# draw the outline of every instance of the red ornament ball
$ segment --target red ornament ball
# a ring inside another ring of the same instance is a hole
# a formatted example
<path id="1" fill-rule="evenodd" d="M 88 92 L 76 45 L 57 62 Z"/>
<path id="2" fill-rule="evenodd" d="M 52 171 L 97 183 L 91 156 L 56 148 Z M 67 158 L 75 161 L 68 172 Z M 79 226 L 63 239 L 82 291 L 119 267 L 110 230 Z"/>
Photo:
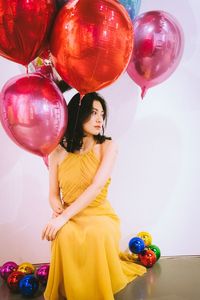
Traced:
<path id="1" fill-rule="evenodd" d="M 15 271 L 13 272 L 8 276 L 7 281 L 8 286 L 12 292 L 19 292 L 19 284 L 20 280 L 24 277 L 24 274 L 22 272 L 18 271 Z"/>
<path id="2" fill-rule="evenodd" d="M 152 267 L 155 263 L 157 259 L 156 258 L 156 254 L 154 253 L 155 252 L 149 249 L 148 249 L 146 250 L 145 250 L 141 253 L 138 255 L 139 259 L 144 266 L 150 268 L 148 267 Z"/>

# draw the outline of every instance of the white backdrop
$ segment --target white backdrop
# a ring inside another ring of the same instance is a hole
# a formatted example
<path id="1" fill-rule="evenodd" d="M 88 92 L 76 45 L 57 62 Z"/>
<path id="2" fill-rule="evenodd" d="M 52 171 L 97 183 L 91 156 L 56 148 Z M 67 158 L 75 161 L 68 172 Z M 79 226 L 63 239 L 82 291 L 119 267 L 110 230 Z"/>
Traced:
<path id="1" fill-rule="evenodd" d="M 121 219 L 122 233 L 121 248 L 126 249 L 129 239 L 144 230 L 152 234 L 154 243 L 160 247 L 163 255 L 200 254 L 199 223 L 200 161 L 199 157 L 200 149 L 200 86 L 199 82 L 200 56 L 200 21 L 199 16 L 200 2 L 196 0 L 189 0 L 163 1 L 155 0 L 147 1 L 143 0 L 140 12 L 152 10 L 161 10 L 168 11 L 178 19 L 185 33 L 185 48 L 183 57 L 177 70 L 167 81 L 149 90 L 142 102 L 140 98 L 140 89 L 129 77 L 126 73 L 112 85 L 99 92 L 107 99 L 110 113 L 107 132 L 118 142 L 119 148 L 118 160 L 113 173 L 109 196 L 110 201 Z M 14 144 L 0 126 L 0 156 L 1 160 L 0 171 L 0 199 L 1 203 L 0 216 L 0 266 L 4 261 L 13 260 L 19 263 L 26 261 L 33 263 L 45 262 L 49 261 L 49 243 L 40 239 L 42 229 L 50 214 L 50 209 L 48 203 L 48 171 L 42 159 L 23 150 Z M 9 78 L 22 73 L 22 67 L 14 63 L 0 57 L 0 89 Z M 67 102 L 76 91 L 65 92 Z"/>

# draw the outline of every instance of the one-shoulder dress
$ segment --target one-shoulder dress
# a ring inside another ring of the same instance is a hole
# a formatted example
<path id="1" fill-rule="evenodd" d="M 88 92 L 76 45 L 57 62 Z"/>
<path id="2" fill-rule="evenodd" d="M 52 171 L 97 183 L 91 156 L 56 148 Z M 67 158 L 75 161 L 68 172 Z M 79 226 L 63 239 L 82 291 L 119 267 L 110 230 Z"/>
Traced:
<path id="1" fill-rule="evenodd" d="M 121 253 L 119 248 L 120 232 L 120 220 L 111 206 L 107 198 L 108 187 L 110 183 L 109 178 L 104 187 L 95 199 L 84 209 L 72 218 L 61 228 L 52 244 L 51 251 L 51 258 L 49 276 L 44 296 L 46 300 L 60 300 L 64 299 L 71 300 L 113 300 L 115 294 L 125 287 L 128 283 L 146 272 L 146 268 L 131 261 L 121 259 Z M 58 168 L 58 178 L 61 191 L 62 197 L 67 207 L 79 197 L 79 196 L 91 183 L 99 166 L 100 162 L 92 148 L 91 150 L 84 154 L 68 153 L 66 157 L 61 163 Z"/>

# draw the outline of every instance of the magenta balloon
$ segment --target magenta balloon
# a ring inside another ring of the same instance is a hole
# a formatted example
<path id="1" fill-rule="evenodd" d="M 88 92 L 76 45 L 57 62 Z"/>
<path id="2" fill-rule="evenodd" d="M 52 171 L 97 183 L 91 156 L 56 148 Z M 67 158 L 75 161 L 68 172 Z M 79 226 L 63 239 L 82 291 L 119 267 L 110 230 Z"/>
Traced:
<path id="1" fill-rule="evenodd" d="M 177 67 L 182 56 L 184 44 L 184 38 L 182 29 L 176 19 L 167 12 L 159 11 L 151 11 L 140 15 L 136 18 L 133 24 L 135 41 L 134 48 L 130 62 L 127 69 L 129 76 L 142 88 L 142 99 L 148 89 L 166 80 L 174 71 Z"/>
<path id="2" fill-rule="evenodd" d="M 6 132 L 13 141 L 24 149 L 42 157 L 48 154 L 57 146 L 65 131 L 67 124 L 67 106 L 62 94 L 54 82 L 38 74 L 31 74 L 17 76 L 9 80 L 3 87 L 0 97 L 0 118 L 3 126 Z"/>

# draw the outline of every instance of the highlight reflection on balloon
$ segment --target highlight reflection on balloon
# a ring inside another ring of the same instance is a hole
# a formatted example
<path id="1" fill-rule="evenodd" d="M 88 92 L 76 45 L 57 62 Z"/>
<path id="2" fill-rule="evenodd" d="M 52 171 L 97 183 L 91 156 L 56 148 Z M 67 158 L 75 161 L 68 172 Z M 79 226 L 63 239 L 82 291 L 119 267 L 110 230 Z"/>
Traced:
<path id="1" fill-rule="evenodd" d="M 159 11 L 151 11 L 140 15 L 135 19 L 134 24 L 135 41 L 134 48 L 130 62 L 127 69 L 129 76 L 142 88 L 142 96 L 143 98 L 148 88 L 150 88 L 164 81 L 174 72 L 178 65 L 182 56 L 184 44 L 184 39 L 182 30 L 179 24 L 175 18 L 167 12 Z"/>
<path id="2" fill-rule="evenodd" d="M 51 36 L 50 47 L 53 63 L 56 69 L 64 81 L 65 81 L 71 86 L 75 88 L 82 94 L 98 90 L 110 84 L 116 80 L 126 68 L 131 56 L 133 45 L 133 27 L 129 16 L 125 9 L 118 1 L 112 0 L 83 0 L 79 1 L 71 1 L 61 9 L 55 21 Z"/>
<path id="3" fill-rule="evenodd" d="M 9 80 L 4 86 L 0 96 L 0 116 L 3 127 L 11 139 L 18 145 L 32 153 L 42 156 L 49 154 L 58 144 L 65 131 L 67 124 L 67 106 L 62 94 L 54 82 L 38 74 L 33 74 L 29 75 L 25 75 L 17 76 Z"/>

